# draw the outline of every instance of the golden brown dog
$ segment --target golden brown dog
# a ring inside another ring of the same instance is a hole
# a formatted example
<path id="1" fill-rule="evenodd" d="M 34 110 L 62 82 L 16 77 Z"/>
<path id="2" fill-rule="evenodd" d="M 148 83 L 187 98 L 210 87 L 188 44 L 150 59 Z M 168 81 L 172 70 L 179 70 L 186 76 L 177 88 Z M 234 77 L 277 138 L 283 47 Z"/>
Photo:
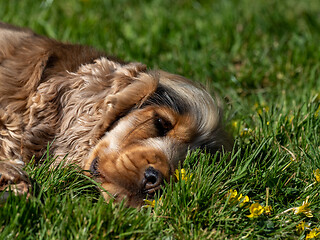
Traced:
<path id="1" fill-rule="evenodd" d="M 33 156 L 38 159 L 45 153 L 48 142 L 52 142 L 51 150 L 60 162 L 66 155 L 69 162 L 75 163 L 89 172 L 110 194 L 103 193 L 106 200 L 113 196 L 117 201 L 126 198 L 129 206 L 140 206 L 146 196 L 152 197 L 155 191 L 159 189 L 164 180 L 168 180 L 178 165 L 185 157 L 188 149 L 205 148 L 213 153 L 223 147 L 228 149 L 232 146 L 221 126 L 221 113 L 218 105 L 210 95 L 200 86 L 180 76 L 161 71 L 150 71 L 142 63 L 125 63 L 108 57 L 103 53 L 89 47 L 62 43 L 36 34 L 31 31 L 0 23 L 0 191 L 10 185 L 19 194 L 28 192 L 30 186 L 29 181 L 22 168 Z"/>

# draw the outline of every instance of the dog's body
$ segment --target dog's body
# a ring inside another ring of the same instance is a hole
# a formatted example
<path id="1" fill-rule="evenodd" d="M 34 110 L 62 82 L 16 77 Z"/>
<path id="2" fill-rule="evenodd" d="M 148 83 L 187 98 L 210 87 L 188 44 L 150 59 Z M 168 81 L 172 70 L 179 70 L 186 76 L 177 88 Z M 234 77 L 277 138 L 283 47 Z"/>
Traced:
<path id="1" fill-rule="evenodd" d="M 188 149 L 200 147 L 212 152 L 219 150 L 223 146 L 228 149 L 232 146 L 221 126 L 221 116 L 218 105 L 203 88 L 182 77 L 161 71 L 150 71 L 141 63 L 125 63 L 109 58 L 105 54 L 88 47 L 61 43 L 35 34 L 31 31 L 0 23 L 0 188 L 4 189 L 9 184 L 15 184 L 17 193 L 26 192 L 28 188 L 28 180 L 22 170 L 23 164 L 29 161 L 34 156 L 37 160 L 46 152 L 48 142 L 51 142 L 51 151 L 59 161 L 68 154 L 67 160 L 77 164 L 82 168 L 90 171 L 92 176 L 112 195 L 119 201 L 125 197 L 129 205 L 138 206 L 147 195 L 151 196 L 160 186 L 163 180 L 168 180 L 178 165 L 185 157 Z M 109 198 L 109 194 L 104 194 L 105 198 Z"/>

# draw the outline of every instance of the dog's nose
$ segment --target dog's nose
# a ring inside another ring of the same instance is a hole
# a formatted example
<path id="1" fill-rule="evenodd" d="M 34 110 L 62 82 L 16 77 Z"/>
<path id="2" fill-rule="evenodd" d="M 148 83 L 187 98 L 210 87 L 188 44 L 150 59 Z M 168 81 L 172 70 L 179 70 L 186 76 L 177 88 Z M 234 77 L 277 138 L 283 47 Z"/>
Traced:
<path id="1" fill-rule="evenodd" d="M 144 176 L 144 178 L 143 182 L 144 188 L 148 194 L 152 194 L 157 190 L 160 188 L 161 184 L 163 181 L 163 177 L 160 171 L 157 170 L 152 167 L 148 167 L 145 171 Z"/>
<path id="2" fill-rule="evenodd" d="M 93 176 L 97 176 L 99 175 L 98 166 L 98 160 L 99 160 L 97 156 L 92 162 L 90 166 L 90 169 L 89 169 L 91 173 Z"/>

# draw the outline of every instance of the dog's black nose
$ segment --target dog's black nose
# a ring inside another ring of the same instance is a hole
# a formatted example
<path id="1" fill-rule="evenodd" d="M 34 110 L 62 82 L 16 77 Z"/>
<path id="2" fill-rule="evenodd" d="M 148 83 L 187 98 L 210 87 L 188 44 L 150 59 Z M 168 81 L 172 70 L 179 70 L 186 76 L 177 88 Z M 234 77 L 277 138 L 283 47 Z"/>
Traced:
<path id="1" fill-rule="evenodd" d="M 152 167 L 150 167 L 145 170 L 143 184 L 144 182 L 144 188 L 148 194 L 152 194 L 157 190 L 160 188 L 161 184 L 163 181 L 163 177 L 160 171 L 157 170 Z"/>

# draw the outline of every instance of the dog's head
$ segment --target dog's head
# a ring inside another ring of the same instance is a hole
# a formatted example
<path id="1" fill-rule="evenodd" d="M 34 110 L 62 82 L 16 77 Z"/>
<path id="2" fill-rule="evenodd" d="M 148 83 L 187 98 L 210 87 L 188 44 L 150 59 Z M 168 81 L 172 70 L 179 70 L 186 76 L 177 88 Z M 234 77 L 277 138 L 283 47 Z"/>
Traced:
<path id="1" fill-rule="evenodd" d="M 151 198 L 160 187 L 162 183 L 168 180 L 178 166 L 178 163 L 183 161 L 189 149 L 204 148 L 208 151 L 215 152 L 223 147 L 230 148 L 230 142 L 221 125 L 221 114 L 217 103 L 202 87 L 180 76 L 160 71 L 142 71 L 133 74 L 129 84 L 107 97 L 105 104 L 109 107 L 104 118 L 106 131 L 94 147 L 85 163 L 85 169 L 89 171 L 108 193 L 103 193 L 106 199 L 114 198 L 118 201 L 126 198 L 128 205 L 135 206 L 141 205 L 146 197 Z M 123 81 L 123 75 L 119 81 Z"/>

